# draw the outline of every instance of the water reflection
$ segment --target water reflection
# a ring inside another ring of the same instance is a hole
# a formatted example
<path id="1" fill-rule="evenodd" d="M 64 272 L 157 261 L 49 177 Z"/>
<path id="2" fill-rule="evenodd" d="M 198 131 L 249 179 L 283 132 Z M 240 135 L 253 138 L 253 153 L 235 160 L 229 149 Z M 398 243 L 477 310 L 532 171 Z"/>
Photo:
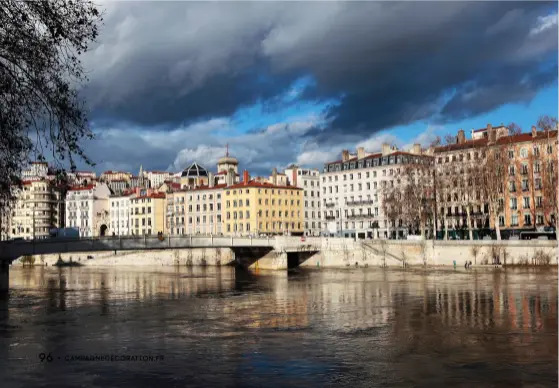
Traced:
<path id="1" fill-rule="evenodd" d="M 500 270 L 484 272 L 441 272 L 364 270 L 268 272 L 249 273 L 229 268 L 111 268 L 13 268 L 11 275 L 12 290 L 9 300 L 3 302 L 0 326 L 1 354 L 9 367 L 0 369 L 0 381 L 6 381 L 8 386 L 37 386 L 48 374 L 51 385 L 150 386 L 163 383 L 169 386 L 209 386 L 277 387 L 292 386 L 458 386 L 557 386 L 557 270 Z M 160 354 L 165 356 L 165 362 L 155 364 L 127 363 L 38 363 L 39 352 L 59 355 L 119 353 Z"/>

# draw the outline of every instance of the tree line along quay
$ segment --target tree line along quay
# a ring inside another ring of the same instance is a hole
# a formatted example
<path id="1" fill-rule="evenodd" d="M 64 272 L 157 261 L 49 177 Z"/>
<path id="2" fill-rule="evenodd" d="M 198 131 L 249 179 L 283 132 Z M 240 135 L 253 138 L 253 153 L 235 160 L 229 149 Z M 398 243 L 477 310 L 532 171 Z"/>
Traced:
<path id="1" fill-rule="evenodd" d="M 471 240 L 485 238 L 502 239 L 517 238 L 520 232 L 543 227 L 554 229 L 557 225 L 557 120 L 543 116 L 530 132 L 524 134 L 513 125 L 481 128 L 473 131 L 468 139 L 462 129 L 454 136 L 438 139 L 426 147 L 416 144 L 406 151 L 385 143 L 380 150 L 373 152 L 358 148 L 356 154 L 343 149 L 340 160 L 325 164 L 323 171 L 292 165 L 281 173 L 274 169 L 270 175 L 252 177 L 246 170 L 239 174 L 239 161 L 227 149 L 214 172 L 194 162 L 180 172 L 145 171 L 141 165 L 138 175 L 121 171 L 106 171 L 99 175 L 92 171 L 73 172 L 55 171 L 45 162 L 33 162 L 22 172 L 22 185 L 12 187 L 14 200 L 2 207 L 1 240 L 53 238 L 53 228 L 72 228 L 80 237 L 166 235 L 222 235 L 235 236 L 254 235 L 337 236 L 361 239 L 404 239 L 411 235 L 427 238 Z"/>

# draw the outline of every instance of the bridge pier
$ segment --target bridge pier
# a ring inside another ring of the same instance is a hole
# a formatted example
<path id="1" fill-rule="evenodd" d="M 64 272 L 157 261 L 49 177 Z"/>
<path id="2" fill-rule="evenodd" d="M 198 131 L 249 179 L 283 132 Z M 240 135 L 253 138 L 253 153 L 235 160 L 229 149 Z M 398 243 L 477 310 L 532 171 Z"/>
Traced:
<path id="1" fill-rule="evenodd" d="M 0 293 L 7 293 L 9 290 L 9 272 L 10 262 L 7 260 L 0 259 Z"/>

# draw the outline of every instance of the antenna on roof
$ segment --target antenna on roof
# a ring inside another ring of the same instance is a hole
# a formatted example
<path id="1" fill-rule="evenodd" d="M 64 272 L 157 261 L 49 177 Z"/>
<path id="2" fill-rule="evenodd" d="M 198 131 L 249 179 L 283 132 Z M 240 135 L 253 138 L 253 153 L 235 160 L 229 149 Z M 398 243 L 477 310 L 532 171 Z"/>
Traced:
<path id="1" fill-rule="evenodd" d="M 226 143 L 226 157 L 230 156 L 229 155 L 228 150 L 228 143 Z"/>

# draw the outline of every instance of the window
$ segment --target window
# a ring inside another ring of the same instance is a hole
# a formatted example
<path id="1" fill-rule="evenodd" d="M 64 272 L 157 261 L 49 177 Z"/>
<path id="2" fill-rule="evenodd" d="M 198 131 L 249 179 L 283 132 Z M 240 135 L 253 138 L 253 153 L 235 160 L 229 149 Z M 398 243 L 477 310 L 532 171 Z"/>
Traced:
<path id="1" fill-rule="evenodd" d="M 524 225 L 527 226 L 531 225 L 531 215 L 529 214 L 525 214 L 524 217 Z"/>
<path id="2" fill-rule="evenodd" d="M 528 197 L 523 197 L 523 208 L 525 209 L 529 209 L 530 207 L 530 198 Z"/>
<path id="3" fill-rule="evenodd" d="M 528 152 L 527 148 L 522 148 L 520 152 L 521 157 L 523 158 L 527 158 L 528 156 Z"/>
<path id="4" fill-rule="evenodd" d="M 511 226 L 518 226 L 518 215 L 514 214 L 511 217 Z"/>
<path id="5" fill-rule="evenodd" d="M 505 217 L 503 216 L 499 216 L 499 225 L 500 227 L 504 227 L 505 225 Z"/>
<path id="6" fill-rule="evenodd" d="M 508 153 L 509 160 L 510 159 L 514 159 L 514 152 L 513 150 L 509 150 Z"/>
<path id="7" fill-rule="evenodd" d="M 515 210 L 517 209 L 517 199 L 515 198 L 510 198 L 510 209 Z"/>

